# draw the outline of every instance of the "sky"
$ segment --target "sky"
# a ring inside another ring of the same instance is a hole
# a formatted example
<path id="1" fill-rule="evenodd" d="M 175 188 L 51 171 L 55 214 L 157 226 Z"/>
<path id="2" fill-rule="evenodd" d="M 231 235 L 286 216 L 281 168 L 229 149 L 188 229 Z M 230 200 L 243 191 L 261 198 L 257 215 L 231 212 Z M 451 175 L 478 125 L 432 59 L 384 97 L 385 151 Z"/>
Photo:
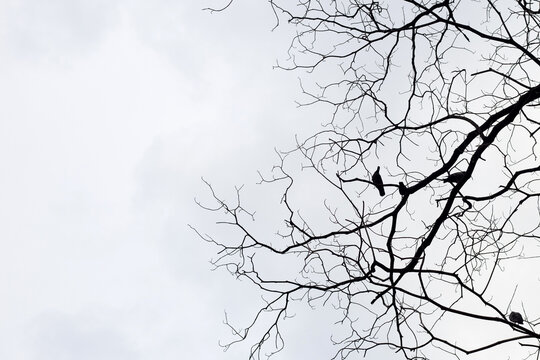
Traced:
<path id="1" fill-rule="evenodd" d="M 237 346 L 224 353 L 217 343 L 231 337 L 223 323 L 225 310 L 241 322 L 247 311 L 261 300 L 248 286 L 219 271 L 212 272 L 210 262 L 216 250 L 199 239 L 187 224 L 206 230 L 215 220 L 195 204 L 194 198 L 208 199 L 202 177 L 226 195 L 234 194 L 234 186 L 256 184 L 258 170 L 268 170 L 276 161 L 275 148 L 288 148 L 308 122 L 313 122 L 314 110 L 299 110 L 294 102 L 299 91 L 297 74 L 272 69 L 278 57 L 286 54 L 288 34 L 280 29 L 273 31 L 274 19 L 265 2 L 236 1 L 226 13 L 212 14 L 201 9 L 217 2 L 158 1 L 4 0 L 0 5 L 0 236 L 0 359 L 246 359 L 246 346 Z M 289 331 L 304 331 L 301 326 Z"/>
<path id="2" fill-rule="evenodd" d="M 223 271 L 211 271 L 216 249 L 200 239 L 188 225 L 216 235 L 215 216 L 197 207 L 195 199 L 207 203 L 210 197 L 202 179 L 210 182 L 222 197 L 235 197 L 234 187 L 244 185 L 244 200 L 258 210 L 266 231 L 275 231 L 272 202 L 279 202 L 279 192 L 259 191 L 257 169 L 267 173 L 278 160 L 274 150 L 294 147 L 295 135 L 307 134 L 329 118 L 319 107 L 298 108 L 300 73 L 273 69 L 277 60 L 286 59 L 291 29 L 285 26 L 273 30 L 276 21 L 265 1 L 237 0 L 223 14 L 203 11 L 203 7 L 223 5 L 219 1 L 122 0 L 2 0 L 0 4 L 0 359 L 34 360 L 91 359 L 246 359 L 250 343 L 237 345 L 224 352 L 217 344 L 232 339 L 223 321 L 225 310 L 234 324 L 245 325 L 263 301 L 248 283 L 236 280 Z M 295 309 L 297 317 L 283 329 L 287 349 L 274 359 L 329 358 L 332 350 L 326 347 L 332 329 L 327 314 Z M 517 273 L 526 274 L 528 268 L 521 263 Z M 311 187 L 300 196 L 312 199 Z M 387 358 L 374 353 L 369 359 Z"/>

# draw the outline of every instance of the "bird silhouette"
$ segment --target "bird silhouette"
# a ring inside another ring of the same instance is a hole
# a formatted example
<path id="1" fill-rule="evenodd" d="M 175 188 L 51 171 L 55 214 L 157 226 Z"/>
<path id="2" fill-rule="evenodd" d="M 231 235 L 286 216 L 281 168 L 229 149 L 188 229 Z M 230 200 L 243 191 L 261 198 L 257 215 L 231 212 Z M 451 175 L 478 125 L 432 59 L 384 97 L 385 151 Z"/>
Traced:
<path id="1" fill-rule="evenodd" d="M 442 180 L 443 182 L 450 183 L 455 183 L 459 182 L 465 178 L 467 173 L 464 171 L 462 172 L 457 172 L 450 174 L 449 175 L 449 176 Z"/>
<path id="2" fill-rule="evenodd" d="M 521 324 L 523 324 L 524 321 L 522 316 L 520 313 L 516 312 L 511 312 L 509 316 L 509 320 L 514 323 Z"/>
<path id="3" fill-rule="evenodd" d="M 402 195 L 406 195 L 408 191 L 408 190 L 404 183 L 403 182 L 399 182 L 399 184 L 398 189 L 400 194 Z"/>
<path id="4" fill-rule="evenodd" d="M 372 181 L 376 188 L 378 189 L 380 196 L 384 196 L 385 194 L 384 185 L 382 179 L 382 178 L 379 172 L 380 168 L 380 166 L 378 166 L 376 171 L 375 172 L 372 177 Z"/>

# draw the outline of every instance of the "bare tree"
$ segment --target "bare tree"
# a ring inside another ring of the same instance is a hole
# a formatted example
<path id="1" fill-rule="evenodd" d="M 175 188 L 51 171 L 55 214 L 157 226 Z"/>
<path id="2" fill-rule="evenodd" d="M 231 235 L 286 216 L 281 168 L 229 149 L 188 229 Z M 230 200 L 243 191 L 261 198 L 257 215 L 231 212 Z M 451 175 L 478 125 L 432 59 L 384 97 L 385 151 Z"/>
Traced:
<path id="1" fill-rule="evenodd" d="M 395 358 L 420 359 L 437 356 L 464 358 L 496 349 L 503 359 L 519 346 L 519 358 L 540 358 L 539 308 L 524 296 L 539 293 L 538 274 L 518 270 L 538 266 L 540 226 L 540 164 L 538 154 L 540 79 L 540 2 L 521 0 L 269 0 L 279 26 L 295 26 L 296 32 L 289 49 L 289 59 L 278 66 L 287 70 L 308 70 L 302 81 L 303 105 L 325 104 L 332 108 L 332 115 L 317 133 L 299 142 L 294 150 L 279 153 L 281 162 L 260 182 L 283 186 L 281 203 L 286 212 L 283 226 L 274 236 L 253 231 L 257 219 L 241 203 L 239 189 L 236 203 L 228 203 L 210 187 L 215 204 L 200 204 L 207 209 L 226 213 L 221 224 L 238 230 L 236 240 L 199 235 L 219 248 L 214 264 L 256 284 L 267 301 L 244 329 L 236 329 L 234 342 L 252 339 L 250 358 L 260 359 L 283 349 L 281 326 L 293 303 L 333 307 L 340 316 L 341 331 L 332 338 L 336 359 L 346 359 L 382 346 L 395 352 Z M 267 258 L 285 260 L 296 273 L 285 277 L 264 265 Z M 464 328 L 479 334 L 473 341 L 466 338 Z M 355 321 L 360 316 L 371 321 L 371 326 Z M 311 190 L 313 197 L 296 195 Z"/>

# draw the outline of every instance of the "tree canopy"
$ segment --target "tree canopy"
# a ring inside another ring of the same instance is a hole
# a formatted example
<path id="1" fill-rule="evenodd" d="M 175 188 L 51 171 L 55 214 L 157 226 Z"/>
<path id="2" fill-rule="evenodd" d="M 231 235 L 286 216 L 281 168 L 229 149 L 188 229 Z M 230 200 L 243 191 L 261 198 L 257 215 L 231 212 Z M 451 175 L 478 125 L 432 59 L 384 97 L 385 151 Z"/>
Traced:
<path id="1" fill-rule="evenodd" d="M 323 105 L 333 109 L 328 119 L 314 119 L 324 125 L 291 150 L 279 152 L 279 162 L 268 175 L 260 175 L 263 186 L 282 186 L 283 223 L 276 233 L 259 233 L 252 224 L 263 221 L 243 206 L 240 190 L 236 202 L 227 202 L 209 186 L 215 203 L 200 206 L 224 214 L 219 225 L 235 228 L 236 238 L 198 234 L 218 248 L 215 266 L 225 268 L 235 276 L 248 279 L 263 293 L 267 303 L 253 316 L 253 322 L 235 331 L 235 341 L 252 341 L 250 359 L 264 358 L 282 349 L 285 341 L 280 330 L 294 302 L 308 306 L 331 306 L 340 316 L 340 332 L 328 342 L 334 346 L 336 359 L 355 358 L 379 347 L 394 351 L 395 358 L 416 359 L 455 357 L 462 359 L 495 349 L 506 358 L 519 346 L 519 358 L 540 357 L 540 333 L 537 327 L 540 311 L 534 304 L 534 294 L 540 291 L 539 277 L 528 269 L 538 268 L 540 237 L 540 166 L 538 151 L 540 81 L 540 2 L 523 0 L 295 0 L 268 0 L 278 26 L 291 26 L 295 29 L 286 60 L 278 63 L 281 69 L 302 72 L 301 106 Z M 289 272 L 272 271 L 265 261 L 286 262 Z M 480 335 L 471 340 L 466 336 L 471 330 Z"/>

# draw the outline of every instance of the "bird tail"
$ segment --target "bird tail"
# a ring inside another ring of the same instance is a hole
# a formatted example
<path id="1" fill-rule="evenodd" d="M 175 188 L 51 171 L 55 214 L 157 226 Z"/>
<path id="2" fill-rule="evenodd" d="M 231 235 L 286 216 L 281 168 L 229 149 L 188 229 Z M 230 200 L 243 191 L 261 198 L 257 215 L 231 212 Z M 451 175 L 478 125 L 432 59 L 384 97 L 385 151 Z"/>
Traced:
<path id="1" fill-rule="evenodd" d="M 383 188 L 382 186 L 378 188 L 380 196 L 384 196 L 385 194 L 384 186 Z"/>

